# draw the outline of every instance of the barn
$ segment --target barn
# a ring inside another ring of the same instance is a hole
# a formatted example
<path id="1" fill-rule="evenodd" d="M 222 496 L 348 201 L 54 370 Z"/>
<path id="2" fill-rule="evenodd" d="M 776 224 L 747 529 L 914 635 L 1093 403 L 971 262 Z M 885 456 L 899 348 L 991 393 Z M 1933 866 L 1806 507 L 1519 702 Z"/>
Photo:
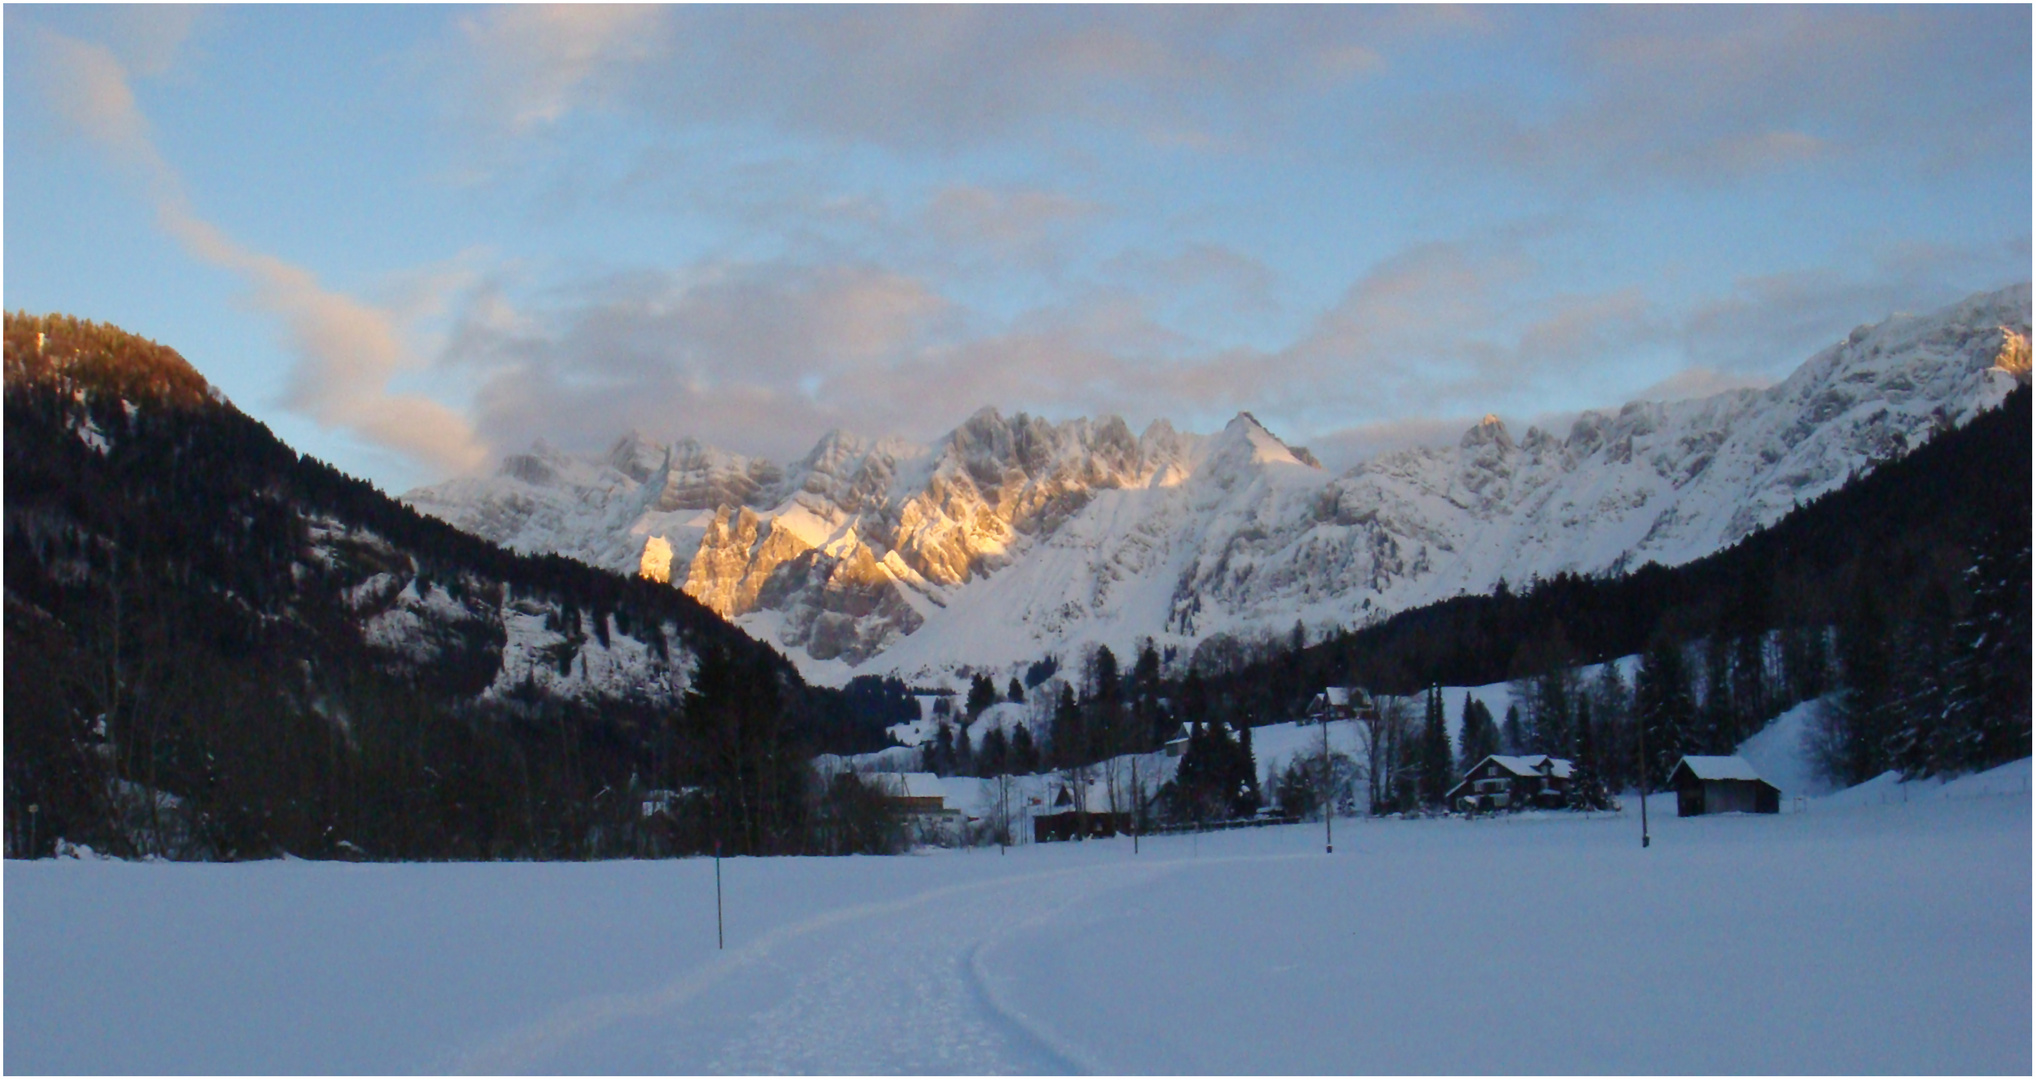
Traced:
<path id="1" fill-rule="evenodd" d="M 1751 764 L 1741 757 L 1687 755 L 1680 760 L 1671 774 L 1670 785 L 1677 793 L 1678 814 L 1682 817 L 1734 812 L 1751 813 L 1779 813 L 1780 790 L 1759 776 Z"/>

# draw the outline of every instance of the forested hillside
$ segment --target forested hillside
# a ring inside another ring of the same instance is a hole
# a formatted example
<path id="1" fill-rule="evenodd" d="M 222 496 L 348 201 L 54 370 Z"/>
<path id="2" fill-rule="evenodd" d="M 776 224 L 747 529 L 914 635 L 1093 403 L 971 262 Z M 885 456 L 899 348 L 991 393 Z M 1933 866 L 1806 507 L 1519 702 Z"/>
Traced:
<path id="1" fill-rule="evenodd" d="M 577 857 L 705 849 L 717 839 L 730 851 L 810 850 L 824 805 L 807 761 L 816 749 L 881 746 L 881 718 L 866 722 L 846 695 L 808 688 L 789 664 L 677 591 L 558 558 L 518 556 L 411 511 L 370 486 L 293 451 L 218 395 L 175 351 L 87 321 L 8 315 L 5 326 L 5 799 L 8 852 L 47 851 L 59 837 L 113 853 L 181 858 L 314 857 L 427 858 Z"/>

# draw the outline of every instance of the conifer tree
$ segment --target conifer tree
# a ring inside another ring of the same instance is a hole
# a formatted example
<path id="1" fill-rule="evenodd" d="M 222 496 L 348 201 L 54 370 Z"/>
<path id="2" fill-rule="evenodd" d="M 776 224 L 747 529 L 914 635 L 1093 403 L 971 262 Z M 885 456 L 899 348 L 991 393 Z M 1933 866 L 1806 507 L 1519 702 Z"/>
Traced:
<path id="1" fill-rule="evenodd" d="M 1659 638 L 1643 655 L 1635 680 L 1634 705 L 1634 723 L 1644 728 L 1648 761 L 1644 763 L 1648 771 L 1647 783 L 1648 789 L 1659 790 L 1675 764 L 1684 754 L 1695 752 L 1692 730 L 1696 723 L 1697 710 L 1681 647 L 1672 642 Z"/>
<path id="2" fill-rule="evenodd" d="M 1632 730 L 1630 693 L 1616 661 L 1602 665 L 1590 688 L 1591 715 L 1602 775 L 1609 790 L 1624 790 L 1636 776 L 1635 756 L 1637 752 Z"/>
<path id="3" fill-rule="evenodd" d="M 1011 771 L 1011 766 L 1009 741 L 1002 727 L 994 726 L 984 735 L 981 746 L 977 754 L 978 774 L 987 777 L 1006 775 Z"/>
<path id="4" fill-rule="evenodd" d="M 1452 759 L 1442 693 L 1439 686 L 1431 686 L 1428 696 L 1420 749 L 1421 797 L 1423 803 L 1430 806 L 1439 806 L 1451 785 L 1451 771 Z"/>
<path id="5" fill-rule="evenodd" d="M 1474 696 L 1466 695 L 1462 712 L 1460 736 L 1460 751 L 1457 771 L 1459 775 L 1467 775 L 1475 765 L 1486 757 L 1500 752 L 1499 733 L 1488 708 Z"/>
<path id="6" fill-rule="evenodd" d="M 1053 718 L 1050 751 L 1055 767 L 1066 767 L 1081 764 L 1087 760 L 1089 739 L 1082 712 L 1071 685 L 1063 683 Z"/>
<path id="7" fill-rule="evenodd" d="M 1851 607 L 1838 632 L 1838 653 L 1844 687 L 1830 716 L 1833 727 L 1826 745 L 1823 765 L 1833 778 L 1849 785 L 1867 780 L 1888 768 L 1887 745 L 1894 728 L 1896 707 L 1889 634 L 1877 593 L 1864 571 L 1858 577 Z"/>
<path id="8" fill-rule="evenodd" d="M 972 721 L 991 705 L 996 703 L 997 695 L 993 684 L 987 675 L 979 673 L 971 677 L 971 683 L 965 704 L 967 718 Z"/>
<path id="9" fill-rule="evenodd" d="M 1601 811 L 1610 805 L 1600 753 L 1597 727 L 1593 719 L 1588 696 L 1578 696 L 1574 723 L 1575 742 L 1570 802 L 1571 807 Z"/>
<path id="10" fill-rule="evenodd" d="M 1731 651 L 1721 635 L 1714 633 L 1704 643 L 1704 679 L 1702 703 L 1700 709 L 1700 726 L 1695 748 L 1706 754 L 1729 754 L 1739 740 L 1739 718 L 1735 712 L 1732 690 Z"/>
<path id="11" fill-rule="evenodd" d="M 935 738 L 930 747 L 924 751 L 922 768 L 941 776 L 950 775 L 954 769 L 955 759 L 955 742 L 953 726 L 943 720 L 938 725 Z"/>
<path id="12" fill-rule="evenodd" d="M 1011 770 L 1016 775 L 1030 775 L 1038 771 L 1039 762 L 1037 749 L 1028 726 L 1020 725 L 1011 737 Z"/>
<path id="13" fill-rule="evenodd" d="M 2026 515 L 2018 535 L 2014 526 L 1997 523 L 1983 534 L 1963 578 L 1971 599 L 1967 614 L 1954 628 L 1947 673 L 1946 723 L 1956 750 L 1947 755 L 1959 768 L 1982 769 L 2031 754 L 2031 549 Z"/>
<path id="14" fill-rule="evenodd" d="M 1006 695 L 1009 702 L 1022 704 L 1025 700 L 1024 690 L 1018 678 L 1014 676 L 1010 680 Z"/>

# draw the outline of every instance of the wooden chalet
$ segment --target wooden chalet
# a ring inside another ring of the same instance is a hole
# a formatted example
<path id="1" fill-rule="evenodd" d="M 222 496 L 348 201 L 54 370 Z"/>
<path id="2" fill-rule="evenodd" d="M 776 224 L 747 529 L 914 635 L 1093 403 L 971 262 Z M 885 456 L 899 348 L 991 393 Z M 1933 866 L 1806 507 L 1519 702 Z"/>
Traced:
<path id="1" fill-rule="evenodd" d="M 1567 805 L 1573 768 L 1569 760 L 1543 755 L 1489 755 L 1473 767 L 1460 783 L 1445 795 L 1445 805 L 1467 812 L 1531 808 L 1561 808 Z"/>
<path id="2" fill-rule="evenodd" d="M 881 793 L 890 804 L 902 812 L 908 819 L 936 821 L 944 821 L 961 818 L 961 810 L 945 807 L 945 795 L 937 775 L 929 772 L 907 773 L 870 773 L 863 776 L 864 782 Z"/>
<path id="3" fill-rule="evenodd" d="M 1374 719 L 1378 716 L 1375 702 L 1369 691 L 1361 687 L 1350 686 L 1346 687 L 1326 687 L 1312 698 L 1306 714 L 1309 721 L 1318 723 L 1331 720 Z"/>
<path id="4" fill-rule="evenodd" d="M 1670 775 L 1670 785 L 1677 793 L 1678 815 L 1682 817 L 1734 812 L 1774 814 L 1779 812 L 1780 790 L 1761 778 L 1751 764 L 1742 757 L 1685 755 Z"/>
<path id="5" fill-rule="evenodd" d="M 1061 784 L 1051 800 L 1051 813 L 1033 815 L 1034 842 L 1066 841 L 1080 838 L 1107 838 L 1132 831 L 1133 815 L 1128 812 L 1111 812 L 1106 786 L 1095 782 L 1075 784 Z"/>

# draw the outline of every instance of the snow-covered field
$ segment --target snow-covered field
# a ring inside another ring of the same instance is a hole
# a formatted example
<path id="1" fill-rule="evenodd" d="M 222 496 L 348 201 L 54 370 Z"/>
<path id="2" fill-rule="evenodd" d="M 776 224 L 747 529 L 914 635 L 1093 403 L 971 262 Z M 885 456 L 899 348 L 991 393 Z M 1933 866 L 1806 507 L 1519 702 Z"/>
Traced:
<path id="1" fill-rule="evenodd" d="M 1650 801 L 1655 845 L 1642 851 L 1634 814 L 1419 821 L 1338 821 L 1335 855 L 1323 854 L 1319 824 L 1202 835 L 1092 842 L 879 858 L 729 860 L 724 865 L 728 949 L 716 952 L 712 861 L 581 864 L 130 864 L 86 859 L 5 864 L 5 1066 L 8 1072 L 868 1072 L 2030 1072 L 2031 1066 L 2031 804 L 2027 761 L 1947 784 L 1873 785 L 1807 801 L 1807 813 L 1676 820 L 1670 796 Z"/>

